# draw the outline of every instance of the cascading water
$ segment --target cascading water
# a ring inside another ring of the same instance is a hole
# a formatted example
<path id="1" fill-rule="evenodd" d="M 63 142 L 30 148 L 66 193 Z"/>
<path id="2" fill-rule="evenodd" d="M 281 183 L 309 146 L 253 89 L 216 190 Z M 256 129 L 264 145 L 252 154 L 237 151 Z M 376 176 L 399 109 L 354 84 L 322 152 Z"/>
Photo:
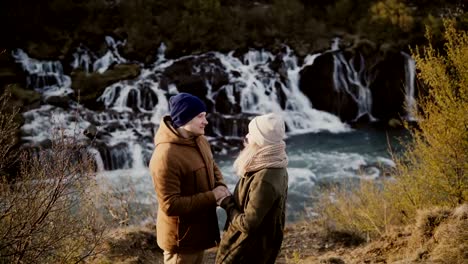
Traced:
<path id="1" fill-rule="evenodd" d="M 142 69 L 136 79 L 119 81 L 107 87 L 97 100 L 103 105 L 104 111 L 93 111 L 77 103 L 72 103 L 65 109 L 48 105 L 24 113 L 23 140 L 31 145 L 42 144 L 50 139 L 50 131 L 59 126 L 65 128 L 68 135 L 90 142 L 90 152 L 96 156 L 96 164 L 102 175 L 113 175 L 107 177 L 118 178 L 122 175 L 130 175 L 141 180 L 140 191 L 146 194 L 153 191 L 147 165 L 154 147 L 153 136 L 162 117 L 168 113 L 168 98 L 184 89 L 166 73 L 172 67 L 192 60 L 190 76 L 201 77 L 204 94 L 204 100 L 212 104 L 212 113 L 221 116 L 211 123 L 212 131 L 208 138 L 212 140 L 220 137 L 239 139 L 244 136 L 242 128 L 251 116 L 271 112 L 280 113 L 285 118 L 289 138 L 299 138 L 304 143 L 294 144 L 294 139 L 290 143 L 291 202 L 298 206 L 311 197 L 308 191 L 322 178 L 356 177 L 361 169 L 371 178 L 383 174 L 374 165 L 384 163 L 392 165 L 389 160 L 379 154 L 365 154 L 350 152 L 349 148 L 361 150 L 369 136 L 352 130 L 337 117 L 329 113 L 315 109 L 308 98 L 299 88 L 300 72 L 322 54 L 307 55 L 301 63 L 289 48 L 285 47 L 281 53 L 275 55 L 263 50 L 251 50 L 239 58 L 233 52 L 226 54 L 215 52 L 194 56 L 188 56 L 171 60 L 164 57 L 165 46 L 161 43 L 154 64 Z M 356 57 L 359 67 L 355 67 L 355 61 L 347 61 L 337 48 L 337 41 L 332 48 L 334 65 L 333 77 L 335 88 L 350 95 L 359 107 L 358 118 L 368 114 L 370 121 L 375 119 L 371 113 L 372 100 L 368 87 L 371 80 L 364 70 L 364 58 Z M 13 55 L 29 75 L 28 84 L 46 97 L 52 95 L 66 95 L 72 93 L 70 76 L 64 75 L 60 62 L 45 62 L 32 59 L 19 49 Z M 75 52 L 71 65 L 86 72 L 103 73 L 112 65 L 127 62 L 118 52 L 118 46 L 125 44 L 106 38 L 109 50 L 100 58 L 82 45 Z M 224 160 L 225 156 L 217 158 L 230 188 L 237 182 L 231 167 L 233 162 Z M 342 139 L 346 140 L 345 147 L 330 153 L 323 144 L 329 144 Z M 211 74 L 222 71 L 226 76 L 226 82 L 219 86 Z M 42 85 L 45 81 L 37 82 L 34 76 L 50 76 L 54 84 Z M 229 105 L 238 110 L 227 113 L 220 110 L 220 106 Z M 312 150 L 305 149 L 307 144 L 313 144 Z M 229 126 L 222 127 L 222 122 L 229 122 Z M 412 84 L 414 76 L 406 81 Z M 410 99 L 412 87 L 408 84 Z M 226 99 L 219 104 L 222 95 Z"/>
<path id="2" fill-rule="evenodd" d="M 41 93 L 46 97 L 53 96 L 59 96 L 71 94 L 73 92 L 71 88 L 71 80 L 69 76 L 65 75 L 60 61 L 41 61 L 30 58 L 23 50 L 19 49 L 12 53 L 12 55 L 18 63 L 22 65 L 24 71 L 28 73 L 27 80 L 27 87 L 35 90 Z"/>
<path id="3" fill-rule="evenodd" d="M 416 74 L 415 67 L 416 69 L 415 62 L 411 56 L 404 52 L 400 53 L 405 57 L 406 61 L 405 68 L 406 73 L 405 76 L 405 82 L 404 86 L 405 90 L 405 105 L 407 110 L 407 114 L 406 119 L 410 121 L 414 121 L 416 120 L 414 116 L 413 117 L 413 113 L 416 109 L 416 101 L 414 97 L 415 90 L 414 85 L 415 87 L 415 72 Z"/>
<path id="4" fill-rule="evenodd" d="M 100 58 L 93 63 L 93 69 L 95 72 L 104 73 L 108 68 L 108 67 L 114 63 L 123 63 L 128 62 L 119 54 L 118 49 L 119 46 L 125 45 L 125 42 L 116 41 L 112 38 L 108 36 L 105 38 L 108 48 L 108 50 L 105 55 Z"/>
<path id="5" fill-rule="evenodd" d="M 376 121 L 377 119 L 371 115 L 372 103 L 372 96 L 369 87 L 372 80 L 364 65 L 365 61 L 361 54 L 357 57 L 353 56 L 350 60 L 346 59 L 342 51 L 338 50 L 339 43 L 339 39 L 335 39 L 332 45 L 334 64 L 333 81 L 334 79 L 334 88 L 338 91 L 342 91 L 349 95 L 357 104 L 358 108 L 358 112 L 355 120 L 367 115 L 370 121 Z M 359 65 L 356 70 L 355 64 L 357 58 Z"/>
<path id="6" fill-rule="evenodd" d="M 236 72 L 236 75 L 230 74 L 230 83 L 219 90 L 225 89 L 229 99 L 232 104 L 239 103 L 243 113 L 248 113 L 257 115 L 272 112 L 281 113 L 285 121 L 290 135 L 310 132 L 327 131 L 334 133 L 350 131 L 349 127 L 332 114 L 314 109 L 305 95 L 299 89 L 299 71 L 304 67 L 313 63 L 313 56 L 306 58 L 304 65 L 300 68 L 297 64 L 297 59 L 289 48 L 286 48 L 286 52 L 280 58 L 287 71 L 287 79 L 284 83 L 278 74 L 269 67 L 268 63 L 275 59 L 272 53 L 261 51 L 249 51 L 244 57 L 244 63 L 230 54 L 226 55 L 218 53 L 216 55 L 224 66 L 227 72 Z M 234 94 L 237 87 L 240 91 L 240 102 L 236 102 Z M 278 95 L 284 94 L 284 107 L 281 106 L 282 102 Z"/>

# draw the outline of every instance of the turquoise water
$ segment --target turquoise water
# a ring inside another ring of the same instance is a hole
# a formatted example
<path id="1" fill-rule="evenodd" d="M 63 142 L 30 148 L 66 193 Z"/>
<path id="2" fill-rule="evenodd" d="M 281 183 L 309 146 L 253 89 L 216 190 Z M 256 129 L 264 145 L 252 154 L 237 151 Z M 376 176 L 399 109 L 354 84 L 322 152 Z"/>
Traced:
<path id="1" fill-rule="evenodd" d="M 336 134 L 330 133 L 315 133 L 291 136 L 286 139 L 289 162 L 288 168 L 289 178 L 289 186 L 287 206 L 287 221 L 291 222 L 303 219 L 313 218 L 316 214 L 315 208 L 322 192 L 322 188 L 334 183 L 347 184 L 351 187 L 350 183 L 363 179 L 379 179 L 390 176 L 387 170 L 394 165 L 389 152 L 389 146 L 397 153 L 401 151 L 402 146 L 399 142 L 399 138 L 403 138 L 407 135 L 402 131 L 392 131 L 388 132 L 371 129 L 362 129 L 349 132 Z M 154 214 L 157 208 L 156 197 L 148 168 L 126 170 L 104 171 L 99 174 L 99 178 L 108 185 L 112 186 L 112 190 L 121 193 L 130 193 L 128 202 L 148 209 Z M 229 155 L 214 156 L 219 165 L 229 189 L 233 191 L 238 178 L 234 173 L 232 165 L 237 153 Z M 220 228 L 224 225 L 225 214 L 223 210 L 219 208 Z"/>
<path id="2" fill-rule="evenodd" d="M 289 160 L 288 170 L 289 176 L 288 204 L 287 211 L 288 221 L 293 221 L 304 218 L 311 218 L 316 214 L 314 208 L 321 194 L 321 188 L 333 183 L 346 184 L 358 180 L 378 179 L 391 176 L 388 172 L 390 168 L 394 166 L 390 153 L 390 149 L 397 155 L 403 148 L 400 141 L 407 136 L 403 131 L 383 131 L 371 129 L 364 130 L 354 130 L 350 132 L 337 134 L 329 133 L 317 133 L 291 136 L 286 141 Z M 235 155 L 216 157 L 230 190 L 234 189 L 237 179 L 233 172 L 232 165 Z"/>

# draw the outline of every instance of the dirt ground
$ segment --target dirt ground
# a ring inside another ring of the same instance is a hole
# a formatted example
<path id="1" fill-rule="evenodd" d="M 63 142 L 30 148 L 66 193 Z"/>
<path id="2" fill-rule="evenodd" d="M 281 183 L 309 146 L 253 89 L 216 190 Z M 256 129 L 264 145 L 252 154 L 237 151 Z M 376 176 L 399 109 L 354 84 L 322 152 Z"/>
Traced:
<path id="1" fill-rule="evenodd" d="M 281 251 L 275 263 L 282 264 L 349 264 L 360 263 L 373 264 L 392 263 L 397 264 L 416 263 L 468 264 L 468 202 L 456 208 L 452 209 L 440 208 L 421 212 L 414 224 L 394 228 L 381 237 L 368 243 L 362 237 L 343 232 L 324 230 L 317 225 L 309 222 L 304 222 L 287 225 Z M 102 264 L 113 263 L 138 264 L 142 263 L 155 264 L 163 263 L 162 250 L 157 246 L 154 226 L 147 227 L 131 227 L 123 228 L 113 231 L 102 247 L 96 250 L 102 253 L 88 263 Z M 216 247 L 206 251 L 204 264 L 211 264 L 215 263 Z"/>

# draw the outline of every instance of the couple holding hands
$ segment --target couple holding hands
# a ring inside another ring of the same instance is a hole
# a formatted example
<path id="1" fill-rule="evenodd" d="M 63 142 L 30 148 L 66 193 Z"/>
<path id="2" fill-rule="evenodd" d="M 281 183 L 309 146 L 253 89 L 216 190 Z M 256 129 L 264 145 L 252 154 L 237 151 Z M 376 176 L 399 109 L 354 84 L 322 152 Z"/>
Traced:
<path id="1" fill-rule="evenodd" d="M 198 97 L 185 93 L 179 93 L 169 99 L 170 115 L 163 118 L 155 137 L 155 148 L 149 166 L 158 200 L 157 227 L 157 243 L 164 251 L 164 263 L 182 264 L 189 263 L 198 264 L 203 263 L 204 250 L 217 246 L 216 264 L 233 263 L 237 264 L 248 263 L 274 263 L 280 251 L 285 223 L 285 212 L 288 183 L 286 146 L 283 140 L 285 136 L 285 125 L 281 116 L 273 113 L 255 117 L 248 125 L 248 133 L 245 138 L 244 147 L 234 163 L 234 168 L 239 180 L 232 194 L 225 185 L 222 174 L 215 162 L 208 142 L 204 135 L 207 123 L 205 104 Z M 216 206 L 220 206 L 227 212 L 227 220 L 221 240 L 216 211 Z"/>

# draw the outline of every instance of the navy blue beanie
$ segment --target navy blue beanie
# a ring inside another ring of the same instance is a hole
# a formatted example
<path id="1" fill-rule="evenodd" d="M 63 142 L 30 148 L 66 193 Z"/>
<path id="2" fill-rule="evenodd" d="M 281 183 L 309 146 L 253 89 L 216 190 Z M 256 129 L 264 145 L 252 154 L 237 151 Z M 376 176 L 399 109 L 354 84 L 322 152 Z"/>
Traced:
<path id="1" fill-rule="evenodd" d="M 183 126 L 196 116 L 201 113 L 207 111 L 204 102 L 197 97 L 187 93 L 180 93 L 171 97 L 169 100 L 169 107 L 171 119 L 172 119 L 174 128 L 177 128 Z"/>

